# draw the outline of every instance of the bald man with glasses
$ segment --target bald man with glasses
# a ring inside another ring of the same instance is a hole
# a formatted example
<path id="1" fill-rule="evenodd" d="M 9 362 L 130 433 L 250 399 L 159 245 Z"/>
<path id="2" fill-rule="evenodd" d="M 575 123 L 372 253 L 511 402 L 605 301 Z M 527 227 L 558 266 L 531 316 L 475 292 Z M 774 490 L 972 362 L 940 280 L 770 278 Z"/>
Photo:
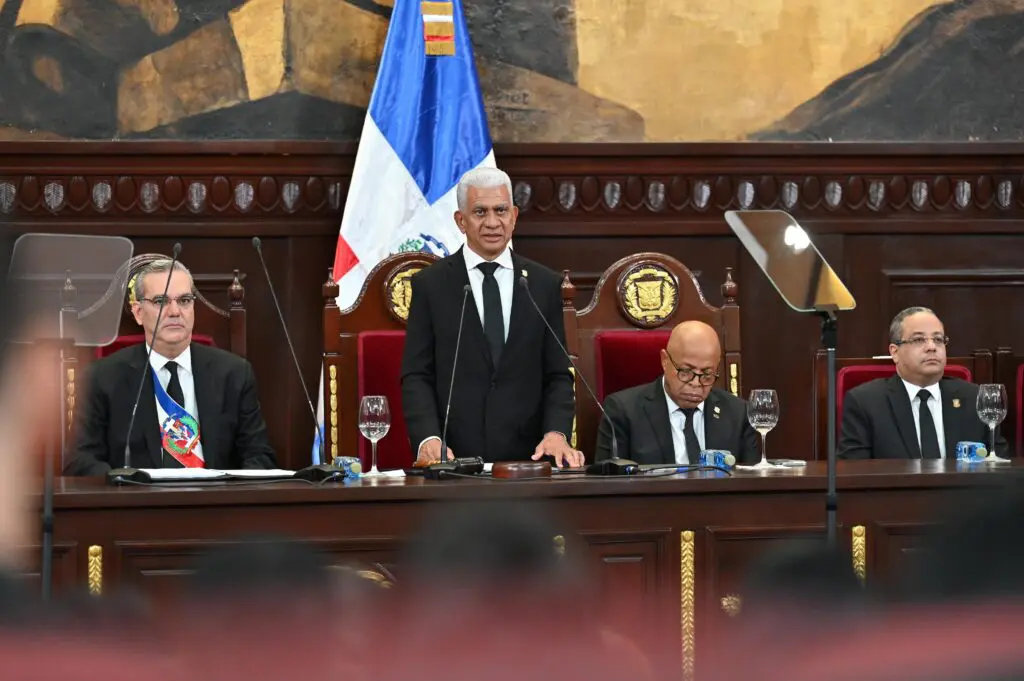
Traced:
<path id="1" fill-rule="evenodd" d="M 667 345 L 660 353 L 663 375 L 652 382 L 609 395 L 603 404 L 609 416 L 599 427 L 596 460 L 611 458 L 611 427 L 615 428 L 619 456 L 644 464 L 697 464 L 700 451 L 714 449 L 730 451 L 741 464 L 754 464 L 760 460 L 755 432 L 748 424 L 745 401 L 713 385 L 718 377 L 722 354 L 718 334 L 711 326 L 699 321 L 686 321 L 674 327 Z"/>
<path id="2" fill-rule="evenodd" d="M 911 306 L 896 315 L 889 328 L 889 352 L 896 367 L 896 374 L 889 378 L 879 378 L 850 390 L 844 397 L 839 457 L 846 459 L 956 459 L 956 443 L 963 441 L 988 443 L 990 439 L 988 428 L 978 417 L 976 406 L 978 385 L 944 375 L 948 340 L 941 321 L 931 309 Z M 996 452 L 1001 458 L 1009 455 L 1008 443 L 997 433 Z"/>

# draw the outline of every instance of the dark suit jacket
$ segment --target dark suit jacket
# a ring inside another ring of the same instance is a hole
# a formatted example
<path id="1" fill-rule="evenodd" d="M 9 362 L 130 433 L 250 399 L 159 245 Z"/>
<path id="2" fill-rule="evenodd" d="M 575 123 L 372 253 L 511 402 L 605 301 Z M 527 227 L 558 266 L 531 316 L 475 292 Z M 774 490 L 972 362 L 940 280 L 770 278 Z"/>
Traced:
<path id="1" fill-rule="evenodd" d="M 192 343 L 191 350 L 201 441 L 206 467 L 211 469 L 276 468 L 276 458 L 268 440 L 257 397 L 256 384 L 251 365 L 244 359 L 227 351 Z M 146 365 L 146 348 L 143 343 L 121 350 L 91 365 L 76 413 L 76 448 L 64 469 L 65 475 L 102 475 L 111 469 L 123 466 L 126 435 L 139 380 Z M 131 464 L 135 469 L 161 467 L 162 456 L 152 371 L 145 371 L 145 382 L 130 440 Z"/>
<path id="2" fill-rule="evenodd" d="M 612 458 L 609 420 L 614 425 L 619 456 L 643 464 L 666 464 L 675 462 L 671 425 L 662 380 L 658 380 L 614 393 L 606 398 L 604 404 L 609 419 L 602 419 L 598 434 L 596 460 Z M 729 450 L 740 464 L 756 464 L 760 459 L 756 432 L 749 426 L 745 401 L 724 390 L 713 387 L 704 404 L 704 449 Z M 692 456 L 690 463 L 697 463 Z"/>
<path id="3" fill-rule="evenodd" d="M 574 415 L 574 389 L 568 361 L 517 281 L 525 270 L 529 288 L 543 314 L 563 344 L 565 336 L 560 292 L 561 278 L 557 273 L 512 253 L 515 279 L 507 339 L 499 365 L 495 368 L 471 291 L 467 300 L 446 442 L 456 456 L 479 456 L 488 461 L 521 460 L 529 458 L 546 432 L 558 431 L 570 438 Z M 461 250 L 427 267 L 411 279 L 412 295 L 402 367 L 402 407 L 414 456 L 424 438 L 441 435 L 453 366 L 464 287 L 470 282 Z"/>
<path id="4" fill-rule="evenodd" d="M 887 379 L 876 379 L 851 390 L 844 397 L 841 433 L 838 456 L 845 459 L 869 459 L 921 458 L 910 398 L 899 374 Z M 942 400 L 942 414 L 946 459 L 955 459 L 957 441 L 973 441 L 986 443 L 986 448 L 991 446 L 989 427 L 978 418 L 976 407 L 977 385 L 955 378 L 943 377 L 939 383 Z M 997 430 L 996 453 L 1002 457 L 1009 457 L 1008 443 Z"/>

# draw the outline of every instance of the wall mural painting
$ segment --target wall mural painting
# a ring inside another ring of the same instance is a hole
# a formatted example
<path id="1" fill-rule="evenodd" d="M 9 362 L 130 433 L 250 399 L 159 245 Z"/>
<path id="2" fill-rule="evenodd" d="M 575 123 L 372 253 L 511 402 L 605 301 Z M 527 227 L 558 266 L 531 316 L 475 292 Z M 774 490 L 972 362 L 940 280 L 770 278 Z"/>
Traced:
<path id="1" fill-rule="evenodd" d="M 499 142 L 636 142 L 778 140 L 833 141 L 923 141 L 1018 140 L 1024 138 L 1024 107 L 1015 106 L 1024 71 L 1016 65 L 1024 39 L 1024 0 L 842 2 L 819 0 L 464 0 L 493 136 Z M 359 135 L 394 0 L 0 0 L 0 139 L 276 139 L 355 140 Z"/>

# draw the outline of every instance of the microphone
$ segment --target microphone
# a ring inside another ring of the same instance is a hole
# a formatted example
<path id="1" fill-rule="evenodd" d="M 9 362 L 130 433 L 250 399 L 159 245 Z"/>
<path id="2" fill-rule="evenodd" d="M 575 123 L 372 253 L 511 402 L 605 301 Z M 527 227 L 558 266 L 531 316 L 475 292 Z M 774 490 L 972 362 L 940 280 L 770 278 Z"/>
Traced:
<path id="1" fill-rule="evenodd" d="M 525 292 L 533 307 L 537 312 L 551 336 L 556 342 L 571 365 L 592 399 L 602 413 L 602 421 L 607 420 L 610 428 L 611 438 L 612 462 L 616 462 L 615 466 L 625 469 L 634 470 L 630 474 L 638 470 L 638 465 L 633 461 L 624 459 L 620 460 L 618 456 L 617 440 L 614 425 L 608 417 L 605 408 L 597 398 L 595 393 L 591 388 L 584 375 L 579 370 L 572 358 L 542 312 L 529 289 L 528 282 L 526 276 L 519 276 L 518 283 Z M 591 468 L 598 464 L 592 464 L 586 468 L 589 474 Z"/>
<path id="2" fill-rule="evenodd" d="M 447 457 L 447 441 L 446 437 L 449 420 L 449 415 L 453 394 L 455 375 L 460 352 L 461 338 L 464 326 L 463 322 L 468 296 L 472 287 L 467 283 L 463 289 L 463 297 L 453 363 L 452 373 L 445 411 L 445 416 L 441 438 L 440 450 L 441 462 L 425 466 L 425 476 L 429 479 L 441 479 L 445 473 L 456 473 L 465 474 L 458 461 L 448 462 Z M 477 457 L 473 457 L 471 473 L 481 472 L 483 468 L 483 461 Z M 479 459 L 479 471 L 475 464 Z"/>
<path id="3" fill-rule="evenodd" d="M 144 472 L 131 466 L 130 440 L 147 374 L 151 371 L 151 358 L 155 344 L 155 340 L 166 304 L 171 278 L 182 248 L 180 243 L 175 243 L 173 247 L 171 263 L 158 311 L 153 333 L 143 370 L 140 376 L 137 392 L 134 402 L 126 435 L 123 467 L 111 470 L 107 474 L 108 484 L 123 484 L 131 482 L 150 482 L 150 476 Z"/>
<path id="4" fill-rule="evenodd" d="M 257 237 L 253 237 L 252 244 L 259 258 L 278 318 L 286 340 L 305 397 L 313 420 L 315 433 L 319 433 L 319 425 L 309 392 L 304 380 L 287 326 L 261 249 L 261 240 Z M 346 477 L 343 469 L 333 465 L 324 463 L 325 437 L 320 437 L 320 464 L 304 468 L 296 472 L 294 477 L 314 482 L 318 482 L 328 479 L 340 479 Z"/>

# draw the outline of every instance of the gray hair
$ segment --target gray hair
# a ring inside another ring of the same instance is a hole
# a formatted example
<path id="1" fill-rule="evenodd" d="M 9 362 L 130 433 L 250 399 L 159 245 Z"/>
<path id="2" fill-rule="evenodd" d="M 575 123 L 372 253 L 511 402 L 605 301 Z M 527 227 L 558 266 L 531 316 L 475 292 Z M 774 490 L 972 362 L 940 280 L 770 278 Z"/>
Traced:
<path id="1" fill-rule="evenodd" d="M 936 316 L 933 310 L 929 308 L 921 306 L 913 306 L 905 309 L 898 313 L 893 319 L 889 328 L 889 342 L 893 344 L 898 343 L 901 339 L 903 322 L 910 316 L 921 313 L 927 313 Z"/>
<path id="2" fill-rule="evenodd" d="M 457 186 L 457 198 L 458 208 L 461 212 L 466 210 L 467 195 L 470 188 L 492 188 L 504 186 L 507 190 L 511 202 L 512 199 L 512 185 L 509 175 L 498 168 L 484 167 L 479 167 L 464 173 Z"/>
<path id="3" fill-rule="evenodd" d="M 136 272 L 133 279 L 132 292 L 135 301 L 141 301 L 144 297 L 144 279 L 147 275 L 152 274 L 165 273 L 170 271 L 172 263 L 174 263 L 174 269 L 185 273 L 190 278 L 190 289 L 194 290 L 194 283 L 190 271 L 179 261 L 174 261 L 171 259 L 158 259 L 144 265 Z"/>

